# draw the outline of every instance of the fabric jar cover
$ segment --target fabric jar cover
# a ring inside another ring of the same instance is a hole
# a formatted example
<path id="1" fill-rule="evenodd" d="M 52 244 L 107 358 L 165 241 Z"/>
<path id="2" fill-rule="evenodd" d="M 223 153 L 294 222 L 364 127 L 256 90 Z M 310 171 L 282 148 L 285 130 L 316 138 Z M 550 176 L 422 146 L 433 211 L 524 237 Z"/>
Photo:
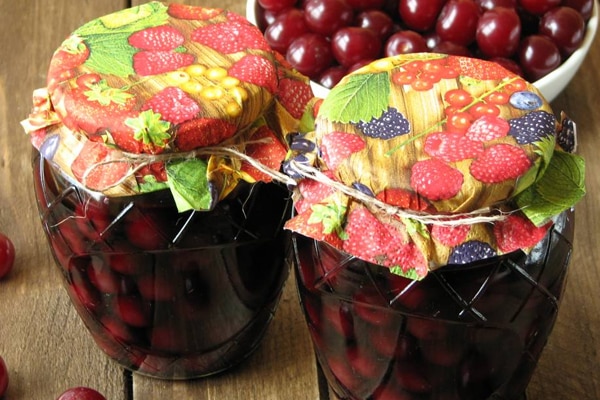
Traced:
<path id="1" fill-rule="evenodd" d="M 225 10 L 156 2 L 152 2 L 94 19 L 73 32 L 53 54 L 47 77 L 47 87 L 34 91 L 34 109 L 22 125 L 43 157 L 58 166 L 68 177 L 89 189 L 110 196 L 127 196 L 169 188 L 180 211 L 209 209 L 232 190 L 239 181 L 269 181 L 279 177 L 278 170 L 287 150 L 284 137 L 290 130 L 296 130 L 305 105 L 313 97 L 307 78 L 293 71 L 281 56 L 270 49 L 260 31 L 243 17 Z"/>
<path id="2" fill-rule="evenodd" d="M 298 183 L 294 194 L 296 214 L 286 225 L 288 229 L 331 245 L 361 259 L 388 267 L 396 274 L 420 280 L 431 270 L 450 264 L 464 264 L 518 250 L 528 251 L 543 238 L 554 216 L 571 207 L 584 195 L 584 162 L 574 152 L 576 136 L 574 123 L 564 115 L 559 122 L 548 104 L 534 86 L 496 64 L 477 59 L 428 53 L 403 55 L 378 60 L 343 78 L 322 101 L 315 104 L 312 121 L 305 123 L 305 132 L 294 136 L 284 168 Z"/>

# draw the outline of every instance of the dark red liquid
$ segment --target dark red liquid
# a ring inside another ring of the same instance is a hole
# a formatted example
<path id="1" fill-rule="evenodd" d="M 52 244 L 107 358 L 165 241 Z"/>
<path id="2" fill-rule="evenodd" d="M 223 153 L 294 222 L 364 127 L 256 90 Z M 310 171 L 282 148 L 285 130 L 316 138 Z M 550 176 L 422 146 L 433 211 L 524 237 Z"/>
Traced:
<path id="1" fill-rule="evenodd" d="M 40 215 L 55 258 L 63 275 L 69 296 L 98 345 L 111 357 L 129 369 L 159 378 L 182 379 L 204 376 L 225 370 L 247 358 L 258 345 L 272 317 L 289 270 L 285 259 L 289 253 L 289 237 L 281 229 L 290 207 L 288 191 L 274 184 L 241 185 L 211 211 L 178 213 L 170 193 L 166 190 L 137 196 L 120 198 L 92 197 L 90 193 L 70 184 L 37 156 L 34 160 L 34 180 Z"/>
<path id="2" fill-rule="evenodd" d="M 299 290 L 303 308 L 319 362 L 332 389 L 341 399 L 461 400 L 520 399 L 524 392 L 555 321 L 572 248 L 573 213 L 563 213 L 551 231 L 528 257 L 521 251 L 462 266 L 447 266 L 431 273 L 421 281 L 413 281 L 393 275 L 388 269 L 353 258 L 325 244 L 299 236 L 294 238 Z"/>

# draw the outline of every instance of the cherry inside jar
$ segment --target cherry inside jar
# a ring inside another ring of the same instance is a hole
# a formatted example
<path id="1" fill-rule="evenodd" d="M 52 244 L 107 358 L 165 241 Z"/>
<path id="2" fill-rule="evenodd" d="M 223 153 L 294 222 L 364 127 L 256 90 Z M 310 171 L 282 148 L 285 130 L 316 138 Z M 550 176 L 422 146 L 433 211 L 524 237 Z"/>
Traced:
<path id="1" fill-rule="evenodd" d="M 289 253 L 289 235 L 281 229 L 291 205 L 287 190 L 276 184 L 241 184 L 211 211 L 179 213 L 170 192 L 166 190 L 129 197 L 108 197 L 95 195 L 70 182 L 35 151 L 33 159 L 35 191 L 43 226 L 72 302 L 100 348 L 124 367 L 152 377 L 171 379 L 186 379 L 210 375 L 227 369 L 243 361 L 257 348 L 274 314 L 288 270 L 286 258 Z"/>
<path id="2" fill-rule="evenodd" d="M 521 399 L 554 324 L 564 286 L 572 247 L 574 218 L 573 212 L 564 212 L 558 217 L 554 226 L 528 256 L 521 251 L 464 265 L 448 265 L 429 273 L 423 280 L 415 281 L 392 274 L 387 268 L 360 260 L 321 242 L 296 234 L 293 240 L 300 298 L 319 363 L 333 391 L 342 399 L 398 399 L 409 400 L 473 399 Z"/>

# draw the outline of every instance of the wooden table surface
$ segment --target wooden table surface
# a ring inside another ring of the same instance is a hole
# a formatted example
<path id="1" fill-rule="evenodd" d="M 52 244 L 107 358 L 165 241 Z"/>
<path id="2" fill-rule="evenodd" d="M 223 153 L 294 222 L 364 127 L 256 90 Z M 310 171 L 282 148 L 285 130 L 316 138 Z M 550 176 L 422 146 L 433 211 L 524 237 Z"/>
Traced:
<path id="1" fill-rule="evenodd" d="M 52 400 L 69 387 L 89 386 L 103 393 L 108 400 L 201 399 L 230 400 L 267 399 L 313 400 L 326 398 L 328 393 L 319 393 L 317 368 L 296 296 L 293 280 L 288 281 L 280 307 L 260 349 L 243 365 L 228 373 L 205 379 L 183 382 L 160 381 L 128 373 L 112 362 L 96 347 L 70 303 L 48 249 L 34 204 L 30 160 L 30 145 L 18 122 L 29 114 L 32 90 L 44 85 L 48 62 L 53 51 L 70 32 L 89 20 L 138 3 L 119 0 L 28 0 L 22 1 L 0 0 L 0 138 L 0 230 L 11 237 L 18 252 L 13 272 L 0 282 L 0 353 L 8 366 L 10 382 L 6 400 Z M 587 195 L 577 208 L 576 245 L 567 289 L 557 323 L 528 391 L 529 400 L 599 400 L 600 394 L 600 269 L 594 260 L 600 259 L 600 203 L 600 110 L 600 35 L 581 69 L 569 86 L 552 104 L 555 111 L 565 110 L 578 123 L 580 152 L 587 160 Z M 188 4 L 224 7 L 244 14 L 244 0 L 190 0 Z"/>

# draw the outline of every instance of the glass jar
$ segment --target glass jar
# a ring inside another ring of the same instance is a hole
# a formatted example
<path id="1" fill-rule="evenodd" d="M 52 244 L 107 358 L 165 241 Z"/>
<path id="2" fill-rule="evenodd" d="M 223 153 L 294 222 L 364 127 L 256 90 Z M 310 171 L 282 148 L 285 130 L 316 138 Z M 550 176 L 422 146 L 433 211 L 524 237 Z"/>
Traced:
<path id="1" fill-rule="evenodd" d="M 392 274 L 388 268 L 360 260 L 319 241 L 294 234 L 295 262 L 300 298 L 319 363 L 333 391 L 342 399 L 401 399 L 405 400 L 490 399 L 518 399 L 522 397 L 555 321 L 566 278 L 573 237 L 574 213 L 569 211 L 560 214 L 553 227 L 529 255 L 520 251 L 464 265 L 448 265 L 431 272 L 421 281 L 411 280 Z"/>
<path id="2" fill-rule="evenodd" d="M 212 375 L 240 363 L 257 348 L 274 314 L 289 269 L 290 235 L 282 230 L 292 208 L 287 179 L 279 170 L 287 152 L 286 135 L 298 129 L 302 112 L 312 96 L 308 79 L 282 64 L 256 26 L 227 9 L 149 2 L 89 21 L 72 32 L 53 53 L 47 75 L 47 86 L 33 91 L 33 110 L 22 124 L 35 149 L 33 159 L 35 190 L 41 220 L 70 298 L 99 347 L 124 367 L 156 378 L 185 379 Z"/>
<path id="3" fill-rule="evenodd" d="M 243 361 L 257 348 L 274 314 L 289 269 L 286 260 L 290 246 L 289 235 L 281 229 L 291 207 L 286 188 L 274 183 L 241 184 L 211 211 L 189 211 L 179 214 L 170 191 L 166 190 L 127 197 L 97 196 L 66 179 L 64 175 L 34 151 L 33 166 L 36 198 L 43 226 L 70 298 L 98 346 L 121 365 L 131 370 L 157 378 L 184 379 L 205 376 L 225 370 Z"/>

